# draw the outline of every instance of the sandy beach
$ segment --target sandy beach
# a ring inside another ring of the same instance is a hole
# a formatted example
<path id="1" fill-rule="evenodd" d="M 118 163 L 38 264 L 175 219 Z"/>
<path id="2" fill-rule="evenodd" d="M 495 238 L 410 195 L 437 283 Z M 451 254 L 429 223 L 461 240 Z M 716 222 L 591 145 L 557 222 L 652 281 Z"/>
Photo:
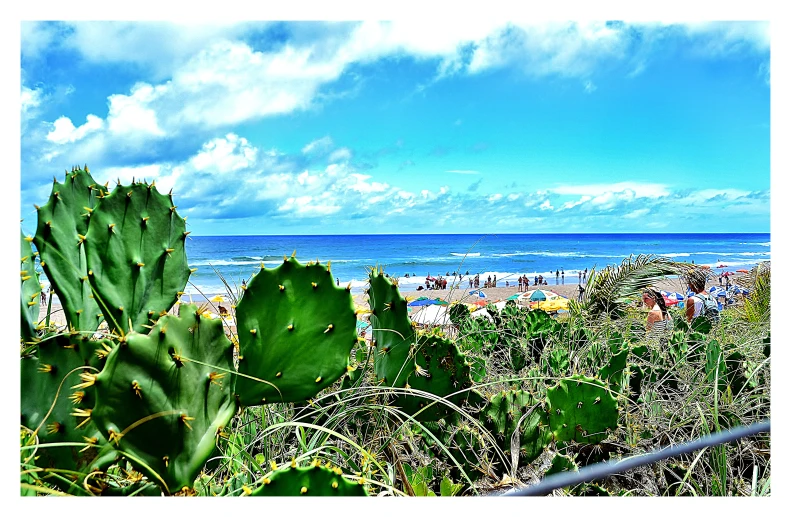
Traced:
<path id="1" fill-rule="evenodd" d="M 461 286 L 448 284 L 448 288 L 443 290 L 400 291 L 409 301 L 421 297 L 436 298 L 450 302 L 460 301 L 464 303 L 473 303 L 481 298 L 469 294 L 469 282 L 465 279 Z M 554 292 L 566 298 L 577 299 L 578 293 L 578 281 L 575 277 L 572 282 L 561 283 L 555 286 L 554 279 L 548 284 L 539 288 Z M 498 285 L 498 287 L 479 289 L 487 296 L 486 301 L 493 302 L 507 299 L 511 295 L 520 294 L 518 286 L 511 286 L 507 287 Z M 659 280 L 655 285 L 658 289 L 685 294 L 687 289 L 681 278 Z M 52 302 L 52 310 L 51 321 L 58 325 L 65 325 L 65 320 L 60 304 L 57 299 Z M 364 292 L 353 295 L 354 304 L 367 307 L 367 296 Z M 200 305 L 206 303 L 206 299 L 201 296 L 192 296 L 193 302 Z M 211 302 L 216 306 L 221 305 L 232 312 L 233 310 L 228 302 Z M 40 320 L 45 319 L 47 306 L 40 306 Z M 711 278 L 707 284 L 707 288 L 719 284 L 716 278 Z M 744 275 L 738 274 L 731 277 L 731 283 L 739 283 L 739 278 Z M 528 291 L 532 291 L 536 288 L 531 284 Z M 206 294 L 210 299 L 216 294 Z M 184 302 L 189 303 L 188 298 L 184 297 Z M 176 312 L 173 308 L 170 312 Z M 227 298 L 223 292 L 223 297 Z"/>

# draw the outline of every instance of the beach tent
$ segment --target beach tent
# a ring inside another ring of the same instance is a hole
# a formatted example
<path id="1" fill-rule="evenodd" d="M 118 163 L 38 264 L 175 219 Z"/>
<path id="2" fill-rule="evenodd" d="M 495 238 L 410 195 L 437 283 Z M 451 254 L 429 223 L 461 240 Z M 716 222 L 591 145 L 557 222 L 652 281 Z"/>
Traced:
<path id="1" fill-rule="evenodd" d="M 491 322 L 493 322 L 493 318 L 485 308 L 480 308 L 470 313 L 470 317 L 477 318 L 482 317 L 487 319 Z"/>
<path id="2" fill-rule="evenodd" d="M 430 305 L 411 316 L 412 321 L 424 325 L 437 325 L 444 326 L 451 325 L 448 308 L 437 305 Z"/>

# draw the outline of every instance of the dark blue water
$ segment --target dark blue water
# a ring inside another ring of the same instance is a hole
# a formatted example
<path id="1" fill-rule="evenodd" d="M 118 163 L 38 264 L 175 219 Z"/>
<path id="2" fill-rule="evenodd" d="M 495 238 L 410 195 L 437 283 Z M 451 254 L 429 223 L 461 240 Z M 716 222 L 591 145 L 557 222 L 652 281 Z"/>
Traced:
<path id="1" fill-rule="evenodd" d="M 496 235 L 358 235 L 281 236 L 198 236 L 187 239 L 187 251 L 190 267 L 198 269 L 187 286 L 186 293 L 218 294 L 226 292 L 212 265 L 232 285 L 239 285 L 259 269 L 262 262 L 267 267 L 275 267 L 296 250 L 296 257 L 301 262 L 318 259 L 324 264 L 330 260 L 333 275 L 344 285 L 351 283 L 354 294 L 363 291 L 367 276 L 366 266 L 383 266 L 389 275 L 399 277 L 399 286 L 408 291 L 425 281 L 425 275 L 480 274 L 482 278 L 497 274 L 498 284 L 526 273 L 531 278 L 539 274 L 552 279 L 556 269 L 564 269 L 567 280 L 576 279 L 578 271 L 620 263 L 631 254 L 653 254 L 715 268 L 721 263 L 728 266 L 717 271 L 748 269 L 759 262 L 770 260 L 770 233 L 754 234 L 516 234 Z"/>

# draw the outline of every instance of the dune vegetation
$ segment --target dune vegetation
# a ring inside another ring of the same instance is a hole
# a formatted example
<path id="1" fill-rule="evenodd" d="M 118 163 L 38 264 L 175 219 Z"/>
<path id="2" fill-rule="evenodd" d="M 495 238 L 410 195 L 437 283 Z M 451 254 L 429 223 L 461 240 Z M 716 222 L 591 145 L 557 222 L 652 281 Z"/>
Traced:
<path id="1" fill-rule="evenodd" d="M 661 334 L 647 334 L 639 293 L 651 283 L 671 275 L 706 274 L 693 265 L 644 254 L 592 272 L 582 301 L 570 301 L 569 313 L 559 318 L 509 302 L 501 311 L 488 306 L 488 318 L 472 318 L 462 305 L 451 306 L 452 328 L 414 325 L 397 285 L 378 267 L 371 265 L 365 307 L 355 307 L 349 287 L 337 286 L 329 263 L 301 262 L 293 255 L 274 268 L 262 268 L 242 287 L 225 283 L 233 311 L 228 319 L 211 317 L 218 309 L 212 301 L 197 305 L 180 302 L 190 275 L 184 242 L 189 233 L 170 196 L 144 181 L 110 188 L 96 182 L 86 167 L 71 170 L 39 209 L 36 235 L 21 238 L 21 491 L 22 495 L 376 496 L 475 496 L 531 485 L 556 474 L 689 441 L 723 430 L 767 420 L 770 415 L 770 266 L 763 262 L 746 277 L 750 295 L 722 311 L 718 322 L 699 317 L 688 324 L 682 309 L 670 308 L 673 324 Z M 553 495 L 667 496 L 770 495 L 770 436 L 761 434 L 594 481 L 554 490 Z M 40 274 L 36 259 L 60 300 L 66 325 L 39 318 Z M 370 323 L 372 340 L 358 336 L 358 319 Z"/>

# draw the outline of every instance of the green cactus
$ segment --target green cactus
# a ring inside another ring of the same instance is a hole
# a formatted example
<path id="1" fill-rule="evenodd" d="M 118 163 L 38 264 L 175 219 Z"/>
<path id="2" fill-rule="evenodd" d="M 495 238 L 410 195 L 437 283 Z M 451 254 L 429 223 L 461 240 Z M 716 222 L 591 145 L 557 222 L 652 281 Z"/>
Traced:
<path id="1" fill-rule="evenodd" d="M 337 467 L 332 468 L 315 464 L 307 467 L 288 467 L 284 469 L 275 471 L 264 478 L 263 484 L 252 492 L 250 496 L 367 496 L 368 492 L 363 483 L 349 481 L 342 477 L 342 470 Z"/>
<path id="2" fill-rule="evenodd" d="M 436 335 L 425 335 L 417 338 L 418 343 L 414 347 L 413 367 L 404 387 L 424 391 L 443 398 L 456 405 L 461 405 L 468 397 L 472 386 L 471 367 L 464 354 L 460 353 L 453 342 Z M 420 421 L 431 421 L 451 416 L 455 411 L 442 402 L 435 402 L 423 396 L 402 395 L 396 397 L 390 404 L 401 408 L 406 412 L 413 415 Z M 452 395 L 461 390 L 467 390 Z"/>
<path id="3" fill-rule="evenodd" d="M 611 395 L 602 381 L 580 375 L 575 375 L 568 378 L 560 380 L 555 387 L 547 388 L 548 415 L 549 427 L 555 440 L 559 442 L 567 442 L 573 440 L 579 443 L 598 443 L 606 438 L 609 430 L 613 430 L 617 427 L 619 414 L 617 400 Z"/>
<path id="4" fill-rule="evenodd" d="M 110 328 L 125 333 L 131 330 L 142 332 L 144 327 L 153 323 L 179 300 L 190 274 L 184 244 L 187 236 L 185 220 L 178 215 L 172 202 L 172 197 L 160 194 L 153 183 L 149 184 L 139 182 L 128 186 L 119 185 L 109 194 L 103 196 L 97 209 L 93 212 L 83 241 L 88 267 L 87 277 Z"/>
<path id="5" fill-rule="evenodd" d="M 611 356 L 607 364 L 599 369 L 598 376 L 607 383 L 612 390 L 618 393 L 622 393 L 624 386 L 624 381 L 627 365 L 627 359 L 629 352 L 628 346 L 624 346 Z"/>
<path id="6" fill-rule="evenodd" d="M 408 377 L 415 369 L 414 357 L 410 356 L 410 350 L 415 341 L 416 335 L 407 311 L 407 302 L 401 295 L 396 285 L 387 278 L 380 269 L 373 268 L 369 276 L 368 295 L 371 312 L 370 319 L 373 332 L 373 340 L 376 350 L 374 367 L 377 378 L 386 386 L 397 387 L 404 387 Z"/>
<path id="7" fill-rule="evenodd" d="M 478 418 L 484 426 L 497 440 L 499 446 L 507 457 L 511 448 L 512 436 L 519 424 L 519 465 L 524 466 L 535 460 L 552 441 L 552 436 L 549 429 L 546 414 L 531 394 L 520 390 L 507 390 L 493 396 L 488 403 L 481 411 Z M 522 417 L 530 410 L 531 414 L 522 420 Z"/>
<path id="8" fill-rule="evenodd" d="M 35 257 L 30 242 L 32 239 L 21 234 L 21 286 L 20 290 L 21 304 L 21 339 L 23 343 L 29 343 L 35 336 L 39 313 L 41 286 L 39 282 L 39 276 L 35 267 Z"/>
<path id="9" fill-rule="evenodd" d="M 553 458 L 550 468 L 543 475 L 548 476 L 562 472 L 575 471 L 579 470 L 577 465 L 571 457 L 563 454 L 556 454 Z"/>
<path id="10" fill-rule="evenodd" d="M 565 376 L 568 372 L 570 364 L 569 350 L 565 348 L 555 348 L 544 356 L 544 372 L 551 376 Z"/>
<path id="11" fill-rule="evenodd" d="M 96 184 L 86 167 L 82 169 L 73 169 L 71 173 L 67 173 L 63 184 L 54 181 L 50 198 L 46 204 L 37 208 L 38 216 L 37 228 L 34 243 L 39 253 L 42 267 L 57 294 L 62 306 L 66 320 L 71 328 L 82 330 L 95 330 L 99 326 L 101 314 L 87 278 L 89 270 L 84 243 L 92 213 L 107 188 Z"/>
<path id="12" fill-rule="evenodd" d="M 274 269 L 262 269 L 251 279 L 236 309 L 240 351 L 239 373 L 259 379 L 255 380 L 240 375 L 236 382 L 236 392 L 242 405 L 253 406 L 267 403 L 304 401 L 312 397 L 341 377 L 347 370 L 351 350 L 357 342 L 356 319 L 350 290 L 336 286 L 329 268 L 316 263 L 301 264 L 292 256 Z"/>
<path id="13" fill-rule="evenodd" d="M 160 484 L 167 493 L 174 493 L 186 487 L 191 488 L 196 477 L 215 449 L 215 441 L 236 411 L 233 390 L 233 347 L 225 336 L 221 321 L 205 318 L 195 305 L 181 305 L 178 317 L 170 315 L 161 317 L 148 336 L 131 332 L 108 356 L 103 371 L 85 383 L 93 383 L 96 390 L 96 402 L 91 418 L 105 437 L 139 468 Z"/>
<path id="14" fill-rule="evenodd" d="M 86 446 L 53 446 L 39 449 L 37 466 L 48 469 L 59 469 L 70 471 L 64 476 L 80 485 L 86 474 L 95 468 L 101 468 L 115 461 L 116 452 L 103 446 L 107 443 L 88 417 L 95 401 L 94 390 L 89 386 L 71 390 L 72 386 L 79 386 L 81 377 L 85 379 L 100 368 L 102 353 L 111 348 L 106 341 L 96 341 L 68 335 L 51 335 L 43 338 L 38 344 L 34 355 L 21 357 L 21 424 L 38 434 L 39 444 L 82 443 Z M 55 477 L 45 475 L 44 479 L 72 493 L 70 485 Z"/>

